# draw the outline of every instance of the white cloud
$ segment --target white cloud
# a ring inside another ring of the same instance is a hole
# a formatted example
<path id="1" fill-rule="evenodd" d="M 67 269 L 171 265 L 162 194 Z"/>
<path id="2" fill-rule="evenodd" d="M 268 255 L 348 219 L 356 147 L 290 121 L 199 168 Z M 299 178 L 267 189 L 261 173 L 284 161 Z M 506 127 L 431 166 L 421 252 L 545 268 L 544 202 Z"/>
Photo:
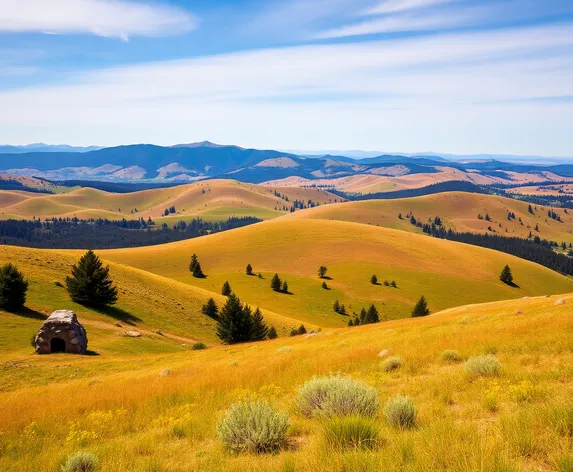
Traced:
<path id="1" fill-rule="evenodd" d="M 144 3 L 140 1 L 117 0 L 0 0 L 0 32 L 39 32 L 53 34 L 78 34 L 87 33 L 107 37 L 119 38 L 126 40 L 131 36 L 158 36 L 176 34 L 190 31 L 196 27 L 197 21 L 191 14 L 179 8 L 155 3 Z"/>
<path id="2" fill-rule="evenodd" d="M 0 115 L 0 142 L 27 142 L 38 141 L 110 144 L 137 142 L 175 143 L 206 139 L 249 146 L 284 148 L 378 148 L 410 150 L 433 149 L 459 153 L 483 152 L 573 154 L 573 138 L 568 128 L 573 119 L 573 104 L 530 100 L 538 97 L 573 96 L 573 24 L 442 35 L 420 38 L 309 46 L 251 51 L 203 58 L 147 64 L 92 72 L 74 77 L 72 85 L 26 88 L 0 93 L 0 109 L 11 111 Z"/>
<path id="3" fill-rule="evenodd" d="M 408 10 L 424 8 L 453 2 L 458 0 L 385 0 L 372 7 L 371 7 L 364 11 L 364 15 L 377 15 L 394 13 Z"/>

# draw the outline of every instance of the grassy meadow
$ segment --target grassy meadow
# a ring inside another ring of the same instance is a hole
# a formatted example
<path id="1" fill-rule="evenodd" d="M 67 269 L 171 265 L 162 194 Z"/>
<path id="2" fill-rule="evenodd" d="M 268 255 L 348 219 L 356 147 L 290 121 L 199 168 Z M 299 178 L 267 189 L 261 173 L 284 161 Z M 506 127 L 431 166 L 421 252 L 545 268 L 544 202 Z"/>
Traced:
<path id="1" fill-rule="evenodd" d="M 372 326 L 324 330 L 318 334 L 245 345 L 213 347 L 204 351 L 107 355 L 82 357 L 65 355 L 34 356 L 24 350 L 2 354 L 0 408 L 3 413 L 0 434 L 0 469 L 14 471 L 57 471 L 67 455 L 82 449 L 96 454 L 104 471 L 191 471 L 196 470 L 253 471 L 366 471 L 389 470 L 420 471 L 570 471 L 573 458 L 573 319 L 571 315 L 572 295 L 524 299 L 456 308 L 421 319 L 396 320 Z M 325 441 L 327 422 L 302 416 L 293 403 L 299 387 L 314 376 L 336 372 L 363 381 L 377 390 L 381 405 L 397 393 L 411 397 L 419 413 L 414 428 L 402 430 L 387 425 L 381 411 L 372 419 L 380 438 L 372 449 L 336 449 Z M 228 454 L 216 437 L 216 423 L 230 405 L 247 396 L 264 398 L 290 417 L 287 448 L 276 454 Z M 464 368 L 464 359 L 483 354 L 495 354 L 502 368 L 496 377 L 469 377 Z M 378 354 L 384 350 L 401 358 L 402 368 L 384 373 Z M 444 350 L 456 350 L 460 355 L 453 362 L 442 358 Z"/>

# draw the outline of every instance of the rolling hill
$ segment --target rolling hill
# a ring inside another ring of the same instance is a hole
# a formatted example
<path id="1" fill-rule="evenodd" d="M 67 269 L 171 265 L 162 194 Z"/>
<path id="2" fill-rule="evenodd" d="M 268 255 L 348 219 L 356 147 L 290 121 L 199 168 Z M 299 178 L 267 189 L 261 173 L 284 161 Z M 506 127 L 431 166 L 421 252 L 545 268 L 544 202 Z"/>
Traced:
<path id="1" fill-rule="evenodd" d="M 392 321 L 374 326 L 329 330 L 317 335 L 190 352 L 156 353 L 144 350 L 140 356 L 124 352 L 88 357 L 64 355 L 32 356 L 25 337 L 10 336 L 21 349 L 0 353 L 0 408 L 3 413 L 0 441 L 0 469 L 21 472 L 32 470 L 57 471 L 65 457 L 81 449 L 95 453 L 107 472 L 158 470 L 170 471 L 185 470 L 265 471 L 288 470 L 336 472 L 342 470 L 373 472 L 381 470 L 438 471 L 567 471 L 571 461 L 572 338 L 573 322 L 570 312 L 573 296 L 532 298 L 460 307 L 424 318 Z M 373 450 L 337 450 L 324 445 L 323 422 L 302 416 L 293 404 L 299 387 L 314 376 L 340 372 L 375 387 L 382 405 L 395 394 L 409 395 L 419 410 L 417 427 L 404 431 L 386 425 L 381 411 L 373 420 L 380 429 L 381 445 Z M 265 399 L 290 416 L 289 448 L 276 454 L 226 454 L 216 438 L 216 424 L 225 409 L 246 396 Z M 457 350 L 462 361 L 471 356 L 495 352 L 501 364 L 500 377 L 472 379 L 465 374 L 462 363 L 444 361 L 441 354 L 447 349 Z M 378 355 L 383 349 L 402 359 L 403 367 L 392 373 L 382 372 Z M 96 344 L 103 333 L 88 325 L 88 333 Z M 3 333 L 10 332 L 10 318 L 0 326 Z"/>
<path id="2" fill-rule="evenodd" d="M 539 265 L 495 251 L 392 229 L 347 222 L 286 217 L 226 232 L 160 246 L 102 251 L 98 251 L 104 259 L 139 268 L 152 273 L 217 293 L 227 279 L 236 293 L 247 302 L 301 321 L 327 327 L 343 326 L 350 318 L 336 313 L 331 309 L 336 298 L 350 311 L 359 312 L 362 307 L 375 303 L 384 319 L 401 318 L 409 315 L 415 303 L 422 294 L 428 298 L 433 311 L 466 304 L 536 295 L 563 293 L 573 290 L 573 281 Z M 192 277 L 188 269 L 189 258 L 193 253 L 197 254 L 207 278 L 197 279 Z M 270 288 L 270 279 L 276 273 L 289 282 L 290 295 L 273 292 Z M 507 263 L 512 267 L 519 289 L 501 283 L 498 278 L 500 271 Z M 320 264 L 329 267 L 327 284 L 331 290 L 323 290 L 316 272 Z M 396 280 L 398 289 L 370 284 L 371 274 L 377 274 L 379 281 Z M 251 264 L 255 273 L 261 273 L 263 278 L 245 276 L 246 264 Z"/>
<path id="3" fill-rule="evenodd" d="M 303 202 L 306 207 L 310 201 L 320 205 L 342 201 L 339 197 L 320 189 L 266 187 L 229 180 L 213 180 L 191 184 L 127 193 L 112 193 L 90 188 L 79 188 L 64 194 L 42 194 L 8 191 L 0 191 L 0 219 L 19 218 L 23 219 L 61 217 L 76 217 L 81 219 L 96 218 L 106 218 L 111 220 L 149 218 L 161 221 L 177 221 L 200 217 L 207 220 L 222 220 L 234 216 L 252 216 L 264 219 L 274 218 L 288 212 L 296 200 Z M 175 212 L 164 218 L 164 211 L 175 206 Z"/>

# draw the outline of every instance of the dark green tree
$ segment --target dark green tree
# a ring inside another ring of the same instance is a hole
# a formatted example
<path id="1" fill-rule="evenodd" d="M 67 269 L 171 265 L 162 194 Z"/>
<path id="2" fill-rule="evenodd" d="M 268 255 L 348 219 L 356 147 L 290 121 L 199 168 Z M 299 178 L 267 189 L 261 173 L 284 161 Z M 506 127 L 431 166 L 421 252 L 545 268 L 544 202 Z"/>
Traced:
<path id="1" fill-rule="evenodd" d="M 202 309 L 202 313 L 207 316 L 211 318 L 215 319 L 219 316 L 218 315 L 219 310 L 217 305 L 213 298 L 210 298 L 207 302 L 207 303 L 203 305 Z"/>
<path id="2" fill-rule="evenodd" d="M 336 300 L 333 305 L 333 308 L 334 312 L 338 313 L 340 310 L 340 305 L 338 300 Z"/>
<path id="3" fill-rule="evenodd" d="M 228 281 L 225 281 L 222 287 L 222 292 L 221 290 L 222 295 L 227 296 L 231 295 L 232 291 L 231 287 Z"/>
<path id="4" fill-rule="evenodd" d="M 257 308 L 254 313 L 252 319 L 251 341 L 261 341 L 267 338 L 269 334 L 269 330 L 265 322 L 262 314 L 259 308 Z"/>
<path id="5" fill-rule="evenodd" d="M 391 282 L 391 287 L 393 288 L 397 288 L 397 283 L 394 281 Z"/>
<path id="6" fill-rule="evenodd" d="M 242 343 L 250 341 L 251 337 L 253 321 L 250 308 L 243 306 L 240 300 L 235 294 L 231 293 L 228 298 L 225 304 L 221 309 L 217 323 L 216 333 L 220 340 L 225 344 L 231 344 Z"/>
<path id="7" fill-rule="evenodd" d="M 276 339 L 278 336 L 277 332 L 275 327 L 271 327 L 268 332 L 268 339 Z"/>
<path id="8" fill-rule="evenodd" d="M 288 284 L 286 280 L 285 280 L 282 285 L 282 287 L 281 291 L 288 294 L 289 292 Z"/>
<path id="9" fill-rule="evenodd" d="M 249 276 L 253 275 L 253 270 L 251 264 L 248 264 L 246 267 L 246 275 L 250 275 Z"/>
<path id="10" fill-rule="evenodd" d="M 390 282 L 387 280 L 384 281 L 384 286 L 388 287 L 390 286 Z"/>
<path id="11" fill-rule="evenodd" d="M 291 330 L 289 334 L 290 337 L 293 337 L 298 335 L 298 330 L 295 328 L 291 328 Z"/>
<path id="12" fill-rule="evenodd" d="M 366 322 L 367 312 L 365 308 L 363 307 L 360 312 L 359 317 L 360 324 L 365 324 Z"/>
<path id="13" fill-rule="evenodd" d="M 372 275 L 371 280 L 371 284 L 376 285 L 378 282 L 377 276 L 376 275 Z"/>
<path id="14" fill-rule="evenodd" d="M 282 283 L 280 277 L 279 278 L 278 274 L 275 274 L 272 279 L 271 282 L 271 288 L 276 292 L 277 292 L 281 291 L 282 287 Z"/>
<path id="15" fill-rule="evenodd" d="M 328 286 L 326 282 L 324 280 L 322 283 L 322 288 L 326 290 L 328 290 Z"/>
<path id="16" fill-rule="evenodd" d="M 353 327 L 354 325 L 354 323 L 352 319 L 351 318 L 348 322 L 348 327 Z"/>
<path id="17" fill-rule="evenodd" d="M 326 274 L 328 269 L 324 266 L 320 266 L 318 270 L 318 275 L 320 278 L 324 278 Z"/>
<path id="18" fill-rule="evenodd" d="M 307 331 L 304 325 L 302 323 L 301 325 L 297 331 L 299 335 L 307 334 Z"/>
<path id="19" fill-rule="evenodd" d="M 512 285 L 513 283 L 513 276 L 510 268 L 507 264 L 503 269 L 500 275 L 500 280 L 504 283 L 508 285 Z"/>
<path id="20" fill-rule="evenodd" d="M 346 309 L 344 304 L 341 304 L 339 308 L 339 309 L 338 313 L 342 315 L 346 315 Z"/>
<path id="21" fill-rule="evenodd" d="M 380 320 L 378 311 L 374 305 L 372 304 L 370 308 L 368 310 L 366 317 L 366 324 L 369 324 L 378 323 Z"/>
<path id="22" fill-rule="evenodd" d="M 193 272 L 193 277 L 198 278 L 205 278 L 205 276 L 202 270 L 200 262 L 197 262 L 194 267 Z"/>
<path id="23" fill-rule="evenodd" d="M 23 274 L 19 271 L 15 265 L 9 263 L 0 268 L 0 307 L 5 310 L 10 311 L 17 311 L 23 308 L 26 301 L 26 295 L 28 287 L 28 283 L 24 278 Z"/>
<path id="24" fill-rule="evenodd" d="M 67 289 L 70 296 L 73 301 L 86 306 L 103 307 L 114 305 L 117 301 L 117 289 L 114 285 L 109 275 L 109 266 L 104 267 L 100 259 L 90 250 L 81 257 L 78 263 L 72 267 L 72 275 L 66 278 Z"/>
<path id="25" fill-rule="evenodd" d="M 430 314 L 430 311 L 428 307 L 427 302 L 424 296 L 422 296 L 415 306 L 412 312 L 412 317 L 421 317 L 426 316 Z"/>
<path id="26" fill-rule="evenodd" d="M 189 266 L 189 271 L 193 273 L 194 273 L 196 267 L 198 263 L 198 258 L 196 254 L 195 253 L 191 256 L 191 260 Z"/>

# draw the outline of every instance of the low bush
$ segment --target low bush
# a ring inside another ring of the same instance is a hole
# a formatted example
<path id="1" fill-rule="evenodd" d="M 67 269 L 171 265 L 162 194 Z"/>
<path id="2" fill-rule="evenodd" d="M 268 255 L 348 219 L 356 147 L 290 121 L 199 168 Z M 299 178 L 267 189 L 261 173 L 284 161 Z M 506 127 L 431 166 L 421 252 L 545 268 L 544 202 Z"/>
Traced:
<path id="1" fill-rule="evenodd" d="M 471 357 L 466 361 L 464 366 L 467 374 L 474 377 L 481 376 L 488 376 L 490 377 L 499 375 L 501 369 L 501 365 L 495 356 L 490 354 Z"/>
<path id="2" fill-rule="evenodd" d="M 97 456 L 93 454 L 88 452 L 81 451 L 71 455 L 67 458 L 65 463 L 62 465 L 61 470 L 63 472 L 92 472 L 96 470 L 99 462 Z"/>
<path id="3" fill-rule="evenodd" d="M 383 412 L 385 418 L 388 424 L 394 427 L 405 429 L 411 428 L 416 425 L 417 409 L 411 398 L 404 396 L 398 395 L 388 400 L 388 401 L 384 407 Z"/>
<path id="4" fill-rule="evenodd" d="M 458 351 L 454 350 L 444 350 L 442 353 L 441 357 L 443 361 L 447 362 L 451 362 L 453 363 L 462 361 L 462 357 Z"/>
<path id="5" fill-rule="evenodd" d="M 279 412 L 264 400 L 252 400 L 248 398 L 243 401 L 233 404 L 228 411 L 224 418 L 220 420 L 217 426 L 218 437 L 229 451 L 233 453 L 249 452 L 254 453 L 267 453 L 277 451 L 284 447 L 286 443 L 286 433 L 290 423 L 287 416 Z"/>
<path id="6" fill-rule="evenodd" d="M 324 377 L 316 377 L 306 383 L 300 388 L 295 401 L 302 414 L 308 417 L 358 416 L 375 417 L 379 408 L 379 402 L 377 390 L 360 381 L 338 375 L 331 375 Z"/>
<path id="7" fill-rule="evenodd" d="M 401 368 L 402 366 L 402 361 L 400 357 L 394 356 L 393 356 L 381 362 L 381 369 L 385 372 L 390 372 L 395 371 Z"/>
<path id="8" fill-rule="evenodd" d="M 330 448 L 341 449 L 375 449 L 379 443 L 379 428 L 374 420 L 357 416 L 350 416 L 348 417 L 335 417 L 329 420 L 324 427 L 324 438 L 326 443 Z"/>
<path id="9" fill-rule="evenodd" d="M 192 345 L 192 350 L 202 350 L 207 349 L 207 345 L 202 342 L 198 342 Z"/>

